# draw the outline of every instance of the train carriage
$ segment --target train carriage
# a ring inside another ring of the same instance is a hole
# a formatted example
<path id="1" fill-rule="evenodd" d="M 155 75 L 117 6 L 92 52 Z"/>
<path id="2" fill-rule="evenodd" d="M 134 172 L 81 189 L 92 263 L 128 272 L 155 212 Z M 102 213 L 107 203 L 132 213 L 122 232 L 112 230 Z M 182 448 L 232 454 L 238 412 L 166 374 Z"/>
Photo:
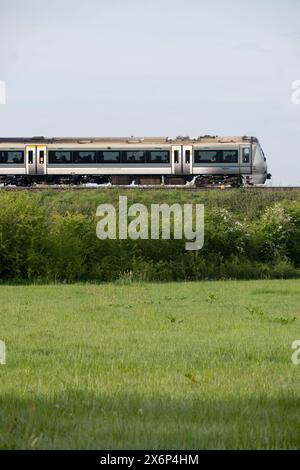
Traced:
<path id="1" fill-rule="evenodd" d="M 42 137 L 24 138 L 0 138 L 0 182 L 5 184 L 28 185 L 39 183 L 71 183 L 75 184 L 86 183 L 110 183 L 116 185 L 141 184 L 151 185 L 160 184 L 180 184 L 213 185 L 226 184 L 234 186 L 264 184 L 269 177 L 266 160 L 259 142 L 255 137 L 231 137 L 201 136 L 196 138 L 185 137 L 167 138 L 49 138 Z"/>

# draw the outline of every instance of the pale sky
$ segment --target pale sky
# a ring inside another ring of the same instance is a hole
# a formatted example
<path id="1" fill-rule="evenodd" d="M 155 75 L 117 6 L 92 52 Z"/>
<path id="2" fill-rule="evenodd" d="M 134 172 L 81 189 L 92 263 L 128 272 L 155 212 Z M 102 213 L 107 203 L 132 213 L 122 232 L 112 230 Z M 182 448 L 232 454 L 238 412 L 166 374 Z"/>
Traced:
<path id="1" fill-rule="evenodd" d="M 292 82 L 300 79 L 300 0 L 294 0 L 97 0 L 0 0 L 0 79 L 6 83 L 6 104 L 0 104 L 0 136 L 117 136 L 238 135 L 253 135 L 259 138 L 267 157 L 273 185 L 300 185 L 300 105 L 291 104 Z"/>

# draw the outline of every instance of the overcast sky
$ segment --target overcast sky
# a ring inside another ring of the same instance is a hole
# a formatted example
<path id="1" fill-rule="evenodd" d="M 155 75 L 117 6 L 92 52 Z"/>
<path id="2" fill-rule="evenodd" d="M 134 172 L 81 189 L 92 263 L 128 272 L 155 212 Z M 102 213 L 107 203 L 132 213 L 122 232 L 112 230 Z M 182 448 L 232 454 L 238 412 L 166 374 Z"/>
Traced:
<path id="1" fill-rule="evenodd" d="M 300 185 L 300 105 L 291 104 L 292 82 L 300 79 L 300 0 L 150 0 L 0 0 L 0 79 L 6 82 L 6 105 L 0 105 L 0 136 L 135 136 L 218 135 L 254 135 L 259 138 L 266 154 L 273 177 L 272 184 Z"/>

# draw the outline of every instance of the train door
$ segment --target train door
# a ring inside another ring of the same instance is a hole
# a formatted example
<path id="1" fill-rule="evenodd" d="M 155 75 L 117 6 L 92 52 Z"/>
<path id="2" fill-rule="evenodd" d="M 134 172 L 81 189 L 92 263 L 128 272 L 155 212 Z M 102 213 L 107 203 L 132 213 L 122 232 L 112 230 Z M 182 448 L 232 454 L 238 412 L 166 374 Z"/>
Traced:
<path id="1" fill-rule="evenodd" d="M 188 175 L 192 173 L 192 145 L 173 145 L 172 148 L 172 175 Z"/>
<path id="2" fill-rule="evenodd" d="M 38 145 L 36 148 L 37 153 L 36 158 L 36 174 L 39 175 L 44 175 L 46 172 L 46 146 L 44 145 Z"/>
<path id="3" fill-rule="evenodd" d="M 192 146 L 190 145 L 183 145 L 182 148 L 182 174 L 184 175 L 188 175 L 192 173 Z"/>
<path id="4" fill-rule="evenodd" d="M 46 172 L 46 145 L 26 145 L 26 167 L 28 175 L 44 175 Z"/>
<path id="5" fill-rule="evenodd" d="M 32 145 L 27 145 L 26 148 L 26 173 L 29 175 L 35 175 L 36 173 L 36 146 Z"/>
<path id="6" fill-rule="evenodd" d="M 252 170 L 252 158 L 251 145 L 249 144 L 242 144 L 244 145 L 240 145 L 240 174 L 251 174 Z"/>
<path id="7" fill-rule="evenodd" d="M 175 175 L 182 175 L 182 146 L 180 145 L 175 145 L 173 146 L 172 147 L 172 174 Z"/>

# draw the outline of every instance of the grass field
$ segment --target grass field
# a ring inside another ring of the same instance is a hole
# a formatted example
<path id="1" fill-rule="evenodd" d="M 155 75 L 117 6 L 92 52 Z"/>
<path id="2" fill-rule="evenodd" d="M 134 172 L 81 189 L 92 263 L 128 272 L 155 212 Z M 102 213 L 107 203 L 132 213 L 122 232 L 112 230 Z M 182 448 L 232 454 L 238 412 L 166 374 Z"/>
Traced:
<path id="1" fill-rule="evenodd" d="M 300 280 L 275 281 L 241 281 L 159 284 L 90 284 L 0 287 L 1 313 L 0 339 L 5 340 L 7 351 L 7 365 L 0 365 L 0 445 L 2 449 L 96 448 L 100 449 L 127 448 L 184 449 L 205 448 L 300 448 L 300 367 L 291 363 L 291 343 L 300 337 Z"/>

